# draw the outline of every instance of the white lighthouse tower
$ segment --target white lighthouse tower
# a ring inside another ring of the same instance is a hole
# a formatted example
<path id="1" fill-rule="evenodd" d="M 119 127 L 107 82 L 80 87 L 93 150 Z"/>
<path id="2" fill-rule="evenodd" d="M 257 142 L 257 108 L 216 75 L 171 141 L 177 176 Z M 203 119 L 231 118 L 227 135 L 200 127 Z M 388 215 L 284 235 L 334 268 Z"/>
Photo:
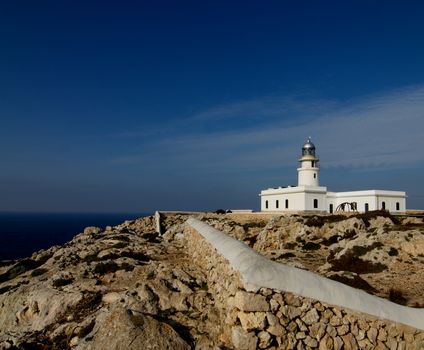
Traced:
<path id="1" fill-rule="evenodd" d="M 303 144 L 302 151 L 302 155 L 299 161 L 301 166 L 297 169 L 298 173 L 298 186 L 310 186 L 319 187 L 319 164 L 318 166 L 319 159 L 315 153 L 315 147 L 311 140 L 310 136 L 304 145 Z"/>

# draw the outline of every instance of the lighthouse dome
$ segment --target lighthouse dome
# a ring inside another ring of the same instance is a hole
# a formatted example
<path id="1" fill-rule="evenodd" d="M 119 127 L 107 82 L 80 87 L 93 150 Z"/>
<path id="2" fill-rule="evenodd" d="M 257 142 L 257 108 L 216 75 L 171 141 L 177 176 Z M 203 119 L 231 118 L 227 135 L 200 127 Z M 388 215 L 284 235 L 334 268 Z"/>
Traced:
<path id="1" fill-rule="evenodd" d="M 311 141 L 310 136 L 307 141 L 305 143 L 302 148 L 302 156 L 308 155 L 315 156 L 315 146 Z"/>

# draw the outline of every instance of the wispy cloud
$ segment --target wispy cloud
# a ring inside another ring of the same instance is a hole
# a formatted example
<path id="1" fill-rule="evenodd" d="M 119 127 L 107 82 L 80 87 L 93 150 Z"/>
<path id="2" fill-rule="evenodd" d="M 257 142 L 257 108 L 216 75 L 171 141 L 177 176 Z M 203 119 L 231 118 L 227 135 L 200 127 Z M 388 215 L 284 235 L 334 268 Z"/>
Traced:
<path id="1" fill-rule="evenodd" d="M 203 169 L 224 168 L 230 171 L 240 171 L 269 168 L 294 167 L 301 144 L 307 136 L 312 136 L 322 157 L 322 167 L 365 167 L 370 168 L 381 167 L 390 168 L 411 166 L 424 161 L 424 153 L 421 148 L 424 128 L 424 87 L 416 86 L 357 99 L 349 102 L 341 103 L 311 99 L 306 97 L 301 98 L 270 96 L 258 99 L 219 106 L 187 118 L 171 126 L 163 133 L 152 133 L 153 137 L 138 150 L 114 159 L 115 162 L 129 164 L 137 163 L 152 164 L 159 162 L 172 165 L 185 164 L 193 169 Z M 137 133 L 127 135 L 136 138 Z"/>

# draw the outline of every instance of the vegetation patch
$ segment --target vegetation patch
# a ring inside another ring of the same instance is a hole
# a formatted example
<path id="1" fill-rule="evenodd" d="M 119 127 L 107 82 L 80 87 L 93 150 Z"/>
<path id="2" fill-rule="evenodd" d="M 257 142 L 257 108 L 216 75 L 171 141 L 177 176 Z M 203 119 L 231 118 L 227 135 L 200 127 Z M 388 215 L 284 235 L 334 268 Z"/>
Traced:
<path id="1" fill-rule="evenodd" d="M 71 284 L 74 281 L 73 278 L 59 278 L 55 280 L 54 280 L 52 284 L 53 286 L 57 288 Z"/>
<path id="2" fill-rule="evenodd" d="M 125 242 L 130 242 L 130 237 L 129 237 L 126 235 L 120 234 L 122 235 L 115 235 L 114 234 L 113 239 L 118 240 Z"/>
<path id="3" fill-rule="evenodd" d="M 93 329 L 95 325 L 95 319 L 93 318 L 90 323 L 80 329 L 77 335 L 78 335 L 78 337 L 82 339 L 83 338 L 90 333 Z"/>
<path id="4" fill-rule="evenodd" d="M 110 261 L 106 262 L 101 262 L 96 265 L 94 269 L 94 273 L 96 274 L 103 275 L 109 273 L 115 272 L 119 269 L 119 265 L 117 263 Z"/>
<path id="5" fill-rule="evenodd" d="M 277 259 L 285 259 L 293 257 L 296 257 L 296 255 L 290 252 L 288 252 L 283 254 L 282 254 L 277 257 Z"/>
<path id="6" fill-rule="evenodd" d="M 242 224 L 242 227 L 246 230 L 248 230 L 252 228 L 264 228 L 267 224 L 266 222 L 262 221 L 256 221 L 258 222 L 253 221 L 251 222 L 250 222 Z"/>
<path id="7" fill-rule="evenodd" d="M 6 272 L 0 275 L 0 283 L 10 280 L 30 270 L 32 270 L 42 265 L 44 262 L 40 261 L 36 261 L 32 259 L 23 259 L 18 262 L 13 266 Z"/>
<path id="8" fill-rule="evenodd" d="M 296 238 L 296 242 L 303 244 L 305 244 L 305 240 L 300 236 L 297 236 Z"/>
<path id="9" fill-rule="evenodd" d="M 319 249 L 321 245 L 319 243 L 311 242 L 307 242 L 303 245 L 302 249 L 305 250 L 317 250 Z"/>
<path id="10" fill-rule="evenodd" d="M 379 262 L 374 263 L 360 258 L 354 255 L 353 251 L 348 251 L 338 259 L 336 259 L 330 254 L 327 260 L 332 266 L 331 269 L 333 271 L 349 271 L 354 272 L 358 274 L 373 273 L 378 273 L 387 270 L 387 266 Z"/>
<path id="11" fill-rule="evenodd" d="M 134 270 L 135 266 L 125 262 L 123 263 L 119 266 L 119 269 L 122 269 L 128 272 L 129 272 Z"/>
<path id="12" fill-rule="evenodd" d="M 362 256 L 366 254 L 369 250 L 368 247 L 362 246 L 354 246 L 353 245 L 352 250 L 355 256 Z"/>
<path id="13" fill-rule="evenodd" d="M 396 256 L 400 253 L 399 252 L 396 248 L 392 247 L 391 247 L 388 253 L 389 256 Z"/>
<path id="14" fill-rule="evenodd" d="M 366 281 L 359 276 L 357 275 L 350 276 L 340 275 L 333 275 L 328 277 L 328 278 L 347 285 L 351 286 L 351 287 L 363 290 L 370 292 L 375 292 L 376 290 Z"/>
<path id="15" fill-rule="evenodd" d="M 284 248 L 287 249 L 294 249 L 297 245 L 297 243 L 295 242 L 288 242 L 284 244 Z"/>
<path id="16" fill-rule="evenodd" d="M 253 246 L 256 243 L 257 239 L 257 235 L 251 235 L 253 236 L 249 236 L 244 238 L 244 242 L 246 242 L 249 246 Z"/>
<path id="17" fill-rule="evenodd" d="M 378 249 L 382 247 L 384 245 L 380 242 L 374 242 L 374 243 L 368 246 L 353 246 L 352 249 L 353 255 L 358 256 L 362 256 L 371 251 L 375 249 Z"/>
<path id="18" fill-rule="evenodd" d="M 126 257 L 139 261 L 143 262 L 147 262 L 151 260 L 150 256 L 147 255 L 141 252 L 137 252 L 130 250 L 126 251 L 123 251 L 120 256 L 122 257 Z"/>
<path id="19" fill-rule="evenodd" d="M 389 300 L 393 302 L 401 305 L 405 305 L 407 304 L 407 300 L 403 295 L 403 293 L 399 290 L 391 288 L 389 291 L 389 295 L 388 296 Z"/>
<path id="20" fill-rule="evenodd" d="M 395 225 L 400 225 L 400 223 L 399 219 L 389 213 L 388 211 L 384 210 L 376 210 L 374 211 L 370 211 L 365 213 L 361 213 L 356 215 L 355 216 L 363 221 L 366 227 L 370 227 L 370 220 L 375 219 L 378 217 L 381 217 L 390 218 Z"/>
<path id="21" fill-rule="evenodd" d="M 48 269 L 42 268 L 38 268 L 34 270 L 31 273 L 31 277 L 34 277 L 42 275 L 47 272 L 48 272 Z"/>
<path id="22" fill-rule="evenodd" d="M 90 263 L 92 262 L 102 260 L 98 258 L 98 252 L 95 253 L 91 254 L 90 254 L 84 257 L 83 260 L 85 262 Z"/>
<path id="23" fill-rule="evenodd" d="M 130 244 L 126 241 L 124 242 L 118 242 L 111 246 L 111 248 L 120 249 L 127 247 Z"/>
<path id="24" fill-rule="evenodd" d="M 93 312 L 97 309 L 100 304 L 102 300 L 102 296 L 101 292 L 83 291 L 83 295 L 81 299 L 73 306 L 69 308 L 63 316 L 63 320 L 58 320 L 57 324 L 66 323 L 67 315 L 72 315 L 74 320 L 77 322 L 81 322 L 83 320 L 87 317 L 93 314 Z"/>
<path id="25" fill-rule="evenodd" d="M 321 228 L 324 224 L 329 223 L 334 223 L 346 220 L 347 217 L 343 215 L 339 215 L 335 214 L 335 215 L 312 216 L 308 217 L 305 221 L 304 224 L 307 226 L 312 227 L 316 227 Z"/>
<path id="26" fill-rule="evenodd" d="M 0 287 L 0 295 L 18 288 L 20 286 L 18 285 L 7 285 L 9 286 Z"/>
<path id="27" fill-rule="evenodd" d="M 151 233 L 146 233 L 142 234 L 142 237 L 148 241 L 150 243 L 159 243 L 162 241 L 159 238 L 158 233 L 156 232 L 149 232 Z"/>
<path id="28" fill-rule="evenodd" d="M 338 235 L 334 235 L 328 238 L 329 239 L 324 239 L 322 240 L 322 244 L 326 246 L 329 246 L 338 242 L 341 238 L 342 237 Z"/>

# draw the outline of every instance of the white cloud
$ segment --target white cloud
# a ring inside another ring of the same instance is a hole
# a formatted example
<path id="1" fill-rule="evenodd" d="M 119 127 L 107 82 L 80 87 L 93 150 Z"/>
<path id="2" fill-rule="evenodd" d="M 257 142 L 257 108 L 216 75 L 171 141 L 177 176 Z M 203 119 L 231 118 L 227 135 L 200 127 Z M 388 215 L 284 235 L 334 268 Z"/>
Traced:
<path id="1" fill-rule="evenodd" d="M 369 96 L 342 104 L 337 104 L 332 101 L 302 100 L 289 97 L 270 97 L 220 106 L 195 115 L 172 127 L 173 131 L 164 135 L 160 134 L 137 152 L 114 159 L 120 163 L 147 163 L 166 162 L 170 165 L 183 163 L 194 169 L 225 168 L 229 170 L 253 170 L 259 168 L 293 167 L 300 152 L 300 147 L 306 136 L 312 136 L 322 160 L 322 166 L 331 167 L 366 167 L 371 169 L 377 167 L 393 168 L 413 166 L 424 162 L 424 153 L 421 148 L 424 128 L 424 87 L 416 86 L 373 96 Z M 255 123 L 243 126 L 243 116 L 255 119 Z M 221 128 L 210 128 L 211 131 L 204 131 L 210 123 L 220 123 Z M 232 123 L 227 128 L 224 123 Z M 197 127 L 203 125 L 202 131 Z"/>

